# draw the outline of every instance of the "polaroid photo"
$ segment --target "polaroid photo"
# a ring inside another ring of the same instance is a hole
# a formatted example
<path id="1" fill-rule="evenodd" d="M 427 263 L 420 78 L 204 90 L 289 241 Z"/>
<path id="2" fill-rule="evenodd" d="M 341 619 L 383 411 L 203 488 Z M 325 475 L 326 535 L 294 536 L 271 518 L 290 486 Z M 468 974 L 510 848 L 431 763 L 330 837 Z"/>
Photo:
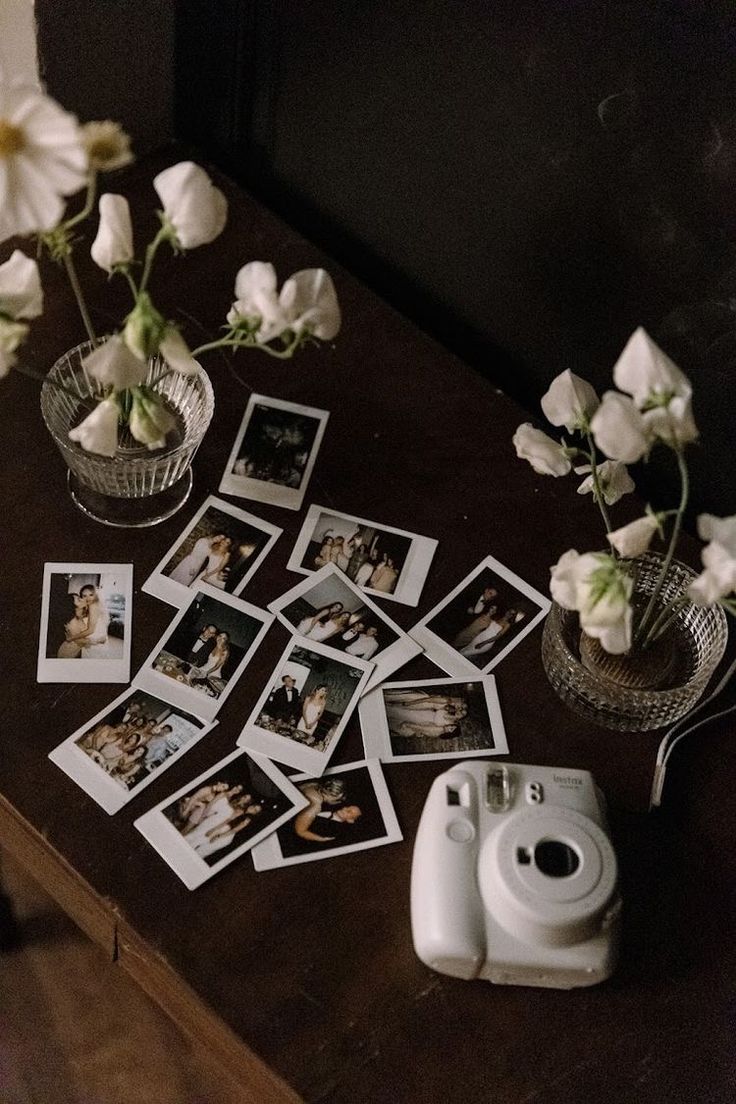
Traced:
<path id="1" fill-rule="evenodd" d="M 44 568 L 37 673 L 37 682 L 106 683 L 124 683 L 130 680 L 133 564 L 67 563 L 47 563 Z"/>
<path id="2" fill-rule="evenodd" d="M 206 721 L 136 687 L 132 687 L 93 717 L 50 753 L 49 758 L 110 814 L 114 814 L 213 728 L 216 722 Z"/>
<path id="3" fill-rule="evenodd" d="M 494 675 L 472 678 L 444 678 L 383 684 L 360 700 L 359 711 L 366 758 L 377 758 L 384 762 L 404 762 L 508 754 L 508 745 Z"/>
<path id="4" fill-rule="evenodd" d="M 213 767 L 202 774 L 135 821 L 135 825 L 189 889 L 194 889 L 249 850 L 305 807 L 309 800 L 273 763 L 237 749 Z"/>
<path id="5" fill-rule="evenodd" d="M 288 645 L 238 739 L 238 744 L 300 770 L 318 774 L 324 771 L 348 720 L 373 670 L 373 663 L 343 653 L 316 641 L 294 637 Z"/>
<path id="6" fill-rule="evenodd" d="M 296 510 L 301 507 L 329 416 L 327 411 L 255 394 L 251 394 L 241 425 L 219 486 L 221 492 Z"/>
<path id="7" fill-rule="evenodd" d="M 242 600 L 205 586 L 191 595 L 190 601 L 176 616 L 141 667 L 136 677 L 136 685 L 153 694 L 167 698 L 175 705 L 209 720 L 213 719 L 243 672 L 273 620 L 273 615 Z"/>
<path id="8" fill-rule="evenodd" d="M 417 605 L 438 541 L 387 526 L 379 526 L 360 518 L 311 505 L 286 568 L 304 574 L 311 574 L 331 562 L 362 590 L 411 606 Z"/>
<path id="9" fill-rule="evenodd" d="M 308 805 L 254 848 L 252 854 L 255 869 L 259 871 L 319 860 L 397 842 L 403 838 L 380 765 L 376 760 L 352 763 L 329 770 L 317 778 L 305 775 L 293 777 L 292 781 L 308 801 Z"/>
<path id="10" fill-rule="evenodd" d="M 489 555 L 459 583 L 457 587 L 409 631 L 410 636 L 424 647 L 429 658 L 449 674 L 459 676 L 490 672 L 530 632 L 544 619 L 551 605 L 550 600 L 529 585 L 493 557 Z"/>
<path id="11" fill-rule="evenodd" d="M 226 593 L 238 596 L 283 531 L 279 528 L 214 496 L 209 496 L 143 585 L 145 592 L 180 608 L 187 603 L 193 591 L 205 584 Z"/>
<path id="12" fill-rule="evenodd" d="M 267 608 L 292 631 L 307 639 L 323 642 L 346 655 L 372 661 L 376 666 L 364 690 L 365 694 L 424 649 L 389 618 L 335 564 L 327 564 L 314 574 L 269 604 Z"/>

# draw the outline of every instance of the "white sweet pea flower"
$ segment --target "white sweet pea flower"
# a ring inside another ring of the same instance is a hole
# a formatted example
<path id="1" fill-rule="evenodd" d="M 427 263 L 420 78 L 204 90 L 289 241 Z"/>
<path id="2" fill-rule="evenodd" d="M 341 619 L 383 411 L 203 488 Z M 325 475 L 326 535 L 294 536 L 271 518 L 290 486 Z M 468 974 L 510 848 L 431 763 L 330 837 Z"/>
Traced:
<path id="1" fill-rule="evenodd" d="M 613 369 L 613 379 L 617 387 L 631 396 L 639 409 L 644 409 L 651 405 L 666 404 L 672 397 L 690 395 L 691 389 L 688 379 L 677 366 L 649 336 L 643 327 L 638 327 L 628 341 Z"/>
<path id="2" fill-rule="evenodd" d="M 145 380 L 148 369 L 147 363 L 136 357 L 128 348 L 119 334 L 115 334 L 85 357 L 82 363 L 83 369 L 104 388 L 111 388 L 116 391 L 137 386 Z"/>
<path id="3" fill-rule="evenodd" d="M 692 416 L 691 399 L 689 395 L 672 397 L 666 406 L 656 406 L 643 411 L 642 416 L 646 433 L 652 438 L 658 439 L 673 448 L 679 448 L 697 439 L 700 434 Z"/>
<path id="4" fill-rule="evenodd" d="M 200 363 L 193 358 L 187 345 L 180 333 L 175 327 L 169 326 L 165 332 L 159 346 L 159 353 L 170 367 L 182 375 L 193 376 L 198 374 L 200 370 Z"/>
<path id="5" fill-rule="evenodd" d="M 0 266 L 0 313 L 8 316 L 12 319 L 24 318 L 28 319 L 37 317 L 43 312 L 43 295 L 38 267 L 36 261 L 28 257 L 21 251 L 16 249 L 8 260 Z"/>
<path id="6" fill-rule="evenodd" d="M 619 501 L 622 496 L 633 491 L 635 486 L 626 466 L 621 462 L 608 460 L 596 466 L 596 470 L 599 484 L 606 504 L 612 505 Z M 580 485 L 577 490 L 578 494 L 592 493 L 594 489 L 592 472 Z M 590 464 L 574 468 L 576 474 L 583 474 L 591 471 Z"/>
<path id="7" fill-rule="evenodd" d="M 553 380 L 548 390 L 540 401 L 543 412 L 550 423 L 556 426 L 564 426 L 569 432 L 586 429 L 599 404 L 599 399 L 593 387 L 586 381 L 569 370 L 565 370 Z"/>
<path id="8" fill-rule="evenodd" d="M 713 515 L 704 514 L 698 517 L 698 531 L 701 538 L 710 542 L 702 551 L 702 561 L 705 569 L 688 588 L 687 594 L 695 604 L 703 606 L 711 605 L 719 599 L 736 591 L 736 515 L 722 519 Z"/>
<path id="9" fill-rule="evenodd" d="M 633 588 L 633 580 L 613 557 L 603 553 L 588 553 L 581 555 L 570 549 L 551 570 L 551 592 L 554 599 L 564 608 L 578 611 L 581 626 L 588 635 L 599 640 L 603 649 L 612 654 L 620 654 L 630 649 L 633 614 L 630 599 Z"/>
<path id="10" fill-rule="evenodd" d="M 28 86 L 6 83 L 0 79 L 0 242 L 12 236 L 49 231 L 60 222 L 64 209 L 64 197 L 78 191 L 86 182 L 87 159 L 76 120 L 49 97 Z"/>
<path id="11" fill-rule="evenodd" d="M 128 200 L 121 195 L 106 193 L 99 198 L 99 211 L 100 219 L 97 234 L 90 250 L 92 258 L 98 266 L 111 274 L 115 266 L 129 264 L 134 256 L 132 225 Z"/>
<path id="12" fill-rule="evenodd" d="M 202 168 L 190 161 L 185 160 L 159 173 L 153 180 L 153 185 L 163 205 L 164 217 L 173 230 L 177 245 L 183 249 L 189 249 L 212 242 L 222 231 L 227 219 L 227 201 L 223 193 L 213 185 L 208 175 Z"/>
<path id="13" fill-rule="evenodd" d="M 105 456 L 114 457 L 117 451 L 118 433 L 119 407 L 114 397 L 109 397 L 99 403 L 95 409 L 76 427 L 69 431 L 69 438 L 79 444 L 84 450 Z"/>
<path id="14" fill-rule="evenodd" d="M 535 428 L 529 423 L 524 423 L 518 427 L 514 435 L 513 442 L 518 457 L 528 460 L 534 470 L 540 474 L 551 475 L 556 477 L 568 474 L 571 469 L 571 464 L 564 447 L 543 432 Z"/>
<path id="15" fill-rule="evenodd" d="M 654 514 L 648 513 L 643 516 L 620 528 L 607 534 L 607 539 L 614 549 L 624 558 L 634 558 L 644 553 L 648 549 L 654 535 L 660 528 L 659 518 Z"/>
<path id="16" fill-rule="evenodd" d="M 167 434 L 177 425 L 173 416 L 163 405 L 159 397 L 143 388 L 135 388 L 132 394 L 133 400 L 128 425 L 131 435 L 151 451 L 165 446 Z"/>
<path id="17" fill-rule="evenodd" d="M 26 338 L 29 328 L 26 323 L 13 321 L 0 316 L 0 379 L 4 378 L 17 362 L 15 352 L 19 346 Z"/>
<path id="18" fill-rule="evenodd" d="M 306 331 L 318 339 L 328 341 L 333 339 L 338 334 L 341 324 L 341 314 L 333 281 L 325 269 L 308 269 L 297 272 L 285 281 L 278 300 L 289 319 L 289 328 L 298 333 Z"/>
<path id="19" fill-rule="evenodd" d="M 266 344 L 290 326 L 290 322 L 281 304 L 277 290 L 277 277 L 273 265 L 267 262 L 253 261 L 242 267 L 236 276 L 235 289 L 236 300 L 227 316 L 228 323 L 234 328 L 241 327 L 254 332 L 259 343 Z"/>
<path id="20" fill-rule="evenodd" d="M 591 420 L 590 426 L 597 446 L 611 458 L 626 463 L 632 463 L 642 458 L 649 450 L 650 442 L 642 416 L 632 399 L 617 392 L 610 391 L 605 393 L 600 405 Z"/>

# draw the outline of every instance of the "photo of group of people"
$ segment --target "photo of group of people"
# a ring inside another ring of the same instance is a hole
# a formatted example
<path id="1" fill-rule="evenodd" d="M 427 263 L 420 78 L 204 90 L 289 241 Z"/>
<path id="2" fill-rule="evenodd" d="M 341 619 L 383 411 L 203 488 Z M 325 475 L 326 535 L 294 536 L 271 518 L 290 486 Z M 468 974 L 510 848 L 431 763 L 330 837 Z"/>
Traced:
<path id="1" fill-rule="evenodd" d="M 361 725 L 366 756 L 375 756 L 384 761 L 406 761 L 507 753 L 508 747 L 495 682 L 492 675 L 465 681 L 461 678 L 426 680 L 420 683 L 408 682 L 385 683 L 365 697 L 360 704 Z"/>
<path id="2" fill-rule="evenodd" d="M 258 395 L 251 395 L 243 420 L 219 488 L 223 492 L 297 509 L 300 507 L 328 417 L 328 412 Z"/>
<path id="3" fill-rule="evenodd" d="M 399 840 L 401 835 L 380 767 L 375 761 L 349 764 L 329 771 L 318 777 L 299 777 L 292 780 L 309 803 L 253 850 L 253 862 L 258 871 L 347 853 Z"/>
<path id="4" fill-rule="evenodd" d="M 272 620 L 272 615 L 229 595 L 214 595 L 199 591 L 191 596 L 189 603 L 176 618 L 141 669 L 137 678 L 139 685 L 156 693 L 161 693 L 207 717 L 213 717 L 227 694 L 233 686 Z"/>
<path id="5" fill-rule="evenodd" d="M 488 671 L 545 616 L 550 604 L 546 598 L 489 556 L 449 595 L 416 626 L 409 632 L 425 649 L 430 657 L 451 674 L 461 674 L 474 671 Z"/>
<path id="6" fill-rule="evenodd" d="M 311 506 L 288 566 L 293 570 L 309 574 L 329 564 L 334 565 L 359 587 L 412 605 L 417 603 L 437 541 L 387 527 L 380 527 L 363 519 Z"/>
<path id="7" fill-rule="evenodd" d="M 270 682 L 245 726 L 238 742 L 244 746 L 274 757 L 279 761 L 305 770 L 316 764 L 325 765 L 372 669 L 372 665 L 356 658 L 343 655 L 326 646 L 316 642 L 310 645 L 292 642 L 283 654 Z"/>
<path id="8" fill-rule="evenodd" d="M 192 590 L 208 586 L 236 596 L 241 592 L 281 532 L 278 528 L 211 495 L 142 587 L 144 591 L 180 607 L 187 601 Z"/>
<path id="9" fill-rule="evenodd" d="M 121 696 L 52 752 L 50 758 L 89 792 L 110 813 L 115 812 L 162 769 L 209 730 L 213 726 L 202 719 L 178 709 L 168 702 L 135 687 Z"/>
<path id="10" fill-rule="evenodd" d="M 237 750 L 219 763 L 136 820 L 135 825 L 190 888 L 195 888 L 277 828 L 307 803 L 307 799 L 274 764 L 267 761 L 256 762 L 247 752 Z"/>
<path id="11" fill-rule="evenodd" d="M 74 564 L 46 564 L 44 575 L 38 669 L 38 681 L 111 682 L 127 681 L 129 674 L 130 636 L 129 630 L 132 583 L 131 565 Z"/>

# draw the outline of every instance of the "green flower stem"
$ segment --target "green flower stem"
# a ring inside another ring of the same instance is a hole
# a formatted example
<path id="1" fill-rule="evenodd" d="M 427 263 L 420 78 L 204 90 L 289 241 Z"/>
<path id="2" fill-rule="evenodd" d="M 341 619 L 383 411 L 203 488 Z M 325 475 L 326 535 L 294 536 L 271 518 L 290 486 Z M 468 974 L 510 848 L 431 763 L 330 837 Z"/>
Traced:
<path id="1" fill-rule="evenodd" d="M 63 261 L 72 289 L 74 293 L 85 328 L 89 338 L 93 345 L 97 345 L 98 340 L 93 328 L 84 297 L 78 278 L 71 253 L 68 253 L 64 256 Z"/>
<path id="2" fill-rule="evenodd" d="M 204 344 L 193 350 L 190 354 L 194 357 L 213 350 L 226 347 L 239 348 L 258 348 L 275 358 L 284 359 L 290 359 L 299 343 L 300 335 L 296 335 L 290 344 L 283 350 L 275 350 L 269 346 L 248 338 L 224 338 Z"/>
<path id="3" fill-rule="evenodd" d="M 594 441 L 592 435 L 588 429 L 585 433 L 588 444 L 594 495 L 602 515 L 607 534 L 612 532 L 612 527 L 606 505 L 597 469 L 597 456 Z M 617 557 L 617 551 L 611 546 L 612 554 Z"/>
<path id="4" fill-rule="evenodd" d="M 139 290 L 127 265 L 123 265 L 116 267 L 114 271 L 118 272 L 125 276 L 130 287 L 134 303 L 137 301 Z"/>
<path id="5" fill-rule="evenodd" d="M 80 396 L 78 392 L 71 388 L 57 381 L 51 379 L 44 373 L 38 370 L 19 364 L 14 364 L 13 370 L 29 378 L 35 379 L 68 395 L 81 405 L 90 410 L 94 409 L 96 404 Z"/>
<path id="6" fill-rule="evenodd" d="M 63 225 L 67 230 L 85 220 L 91 213 L 93 209 L 95 201 L 97 188 L 97 174 L 95 170 L 91 170 L 88 182 L 86 200 L 83 208 L 74 216 L 64 222 Z"/>
<path id="7" fill-rule="evenodd" d="M 688 601 L 687 595 L 681 595 L 669 603 L 662 610 L 649 631 L 648 636 L 648 640 L 653 642 L 663 635 L 675 621 L 679 611 Z"/>
<path id="8" fill-rule="evenodd" d="M 689 496 L 689 474 L 682 447 L 677 446 L 676 452 L 681 482 L 681 493 L 680 502 L 676 513 L 669 545 L 656 585 L 637 629 L 635 636 L 635 641 L 641 641 L 648 623 L 651 618 L 674 555 L 675 548 L 678 541 Z M 650 631 L 644 636 L 643 645 L 649 644 L 653 638 Z"/>
<path id="9" fill-rule="evenodd" d="M 140 284 L 137 295 L 145 291 L 150 277 L 153 263 L 157 250 L 164 241 L 170 240 L 171 234 L 170 230 L 166 227 L 162 226 L 158 231 L 154 238 L 149 244 L 146 250 L 144 266 Z"/>

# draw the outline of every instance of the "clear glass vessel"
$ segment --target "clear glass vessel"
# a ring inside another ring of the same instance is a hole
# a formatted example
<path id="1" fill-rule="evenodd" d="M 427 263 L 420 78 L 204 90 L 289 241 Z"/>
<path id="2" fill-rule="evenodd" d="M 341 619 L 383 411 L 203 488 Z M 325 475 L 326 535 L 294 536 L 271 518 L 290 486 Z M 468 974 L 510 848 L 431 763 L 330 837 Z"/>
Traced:
<path id="1" fill-rule="evenodd" d="M 176 420 L 176 428 L 168 435 L 166 446 L 151 452 L 123 431 L 115 457 L 106 457 L 85 451 L 68 437 L 69 430 L 79 424 L 89 411 L 84 401 L 100 397 L 95 381 L 85 372 L 81 362 L 94 346 L 88 341 L 69 351 L 56 362 L 46 378 L 65 386 L 63 391 L 45 381 L 41 391 L 41 407 L 45 422 L 68 467 L 68 486 L 73 501 L 87 515 L 104 524 L 119 527 L 143 527 L 155 525 L 171 516 L 186 502 L 192 487 L 192 461 L 208 427 L 214 410 L 214 398 L 211 384 L 204 372 L 192 377 L 173 373 L 161 380 L 155 388 Z M 146 383 L 150 384 L 167 367 L 159 357 L 150 359 Z"/>
<path id="2" fill-rule="evenodd" d="M 688 602 L 679 608 L 670 631 L 672 659 L 667 665 L 666 682 L 655 690 L 622 685 L 616 680 L 617 666 L 616 661 L 591 667 L 581 660 L 581 631 L 577 613 L 565 610 L 554 602 L 545 622 L 542 643 L 542 660 L 548 679 L 558 695 L 573 711 L 600 726 L 621 731 L 646 731 L 669 725 L 690 711 L 701 696 L 723 655 L 728 635 L 726 615 L 721 607 L 703 608 Z M 648 553 L 638 559 L 634 603 L 641 606 L 655 590 L 663 558 L 657 553 Z M 696 574 L 689 567 L 675 560 L 670 566 L 658 603 L 659 610 L 683 593 Z M 631 666 L 637 662 L 635 653 L 626 663 L 626 681 L 631 681 Z"/>

